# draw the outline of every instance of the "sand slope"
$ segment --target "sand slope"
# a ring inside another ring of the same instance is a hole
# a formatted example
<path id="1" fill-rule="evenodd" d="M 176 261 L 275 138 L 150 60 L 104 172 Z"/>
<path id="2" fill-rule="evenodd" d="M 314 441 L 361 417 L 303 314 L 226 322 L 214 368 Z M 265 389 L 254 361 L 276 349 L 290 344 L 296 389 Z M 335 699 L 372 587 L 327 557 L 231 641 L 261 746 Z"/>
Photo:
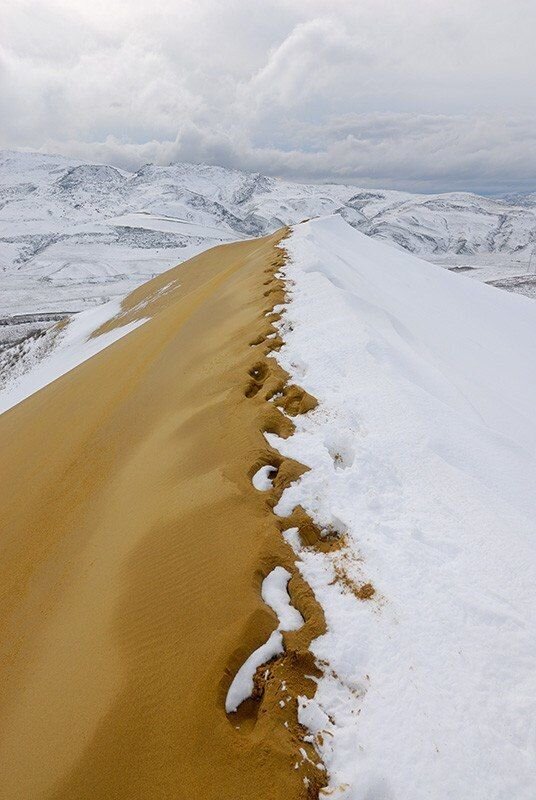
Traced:
<path id="1" fill-rule="evenodd" d="M 206 253 L 144 285 L 127 298 L 119 324 L 149 316 L 144 325 L 0 417 L 1 490 L 0 529 L 0 642 L 1 798 L 13 800 L 96 798 L 185 798 L 289 798 L 315 794 L 320 770 L 296 757 L 302 733 L 295 719 L 295 699 L 281 710 L 278 700 L 278 675 L 288 678 L 290 693 L 314 691 L 302 674 L 314 669 L 306 650 L 311 637 L 322 631 L 323 619 L 308 589 L 295 574 L 289 585 L 292 599 L 307 621 L 303 631 L 286 635 L 288 657 L 274 665 L 261 702 L 248 701 L 230 720 L 222 707 L 229 683 L 242 661 L 276 628 L 276 617 L 262 602 L 258 591 L 263 576 L 277 563 L 293 570 L 292 556 L 281 536 L 270 507 L 299 466 L 280 459 L 275 491 L 263 495 L 252 487 L 250 477 L 259 464 L 275 461 L 262 431 L 288 432 L 289 424 L 258 389 L 282 384 L 283 374 L 266 356 L 269 321 L 264 315 L 282 291 L 271 274 L 281 261 L 280 233 L 266 239 L 223 246 Z"/>

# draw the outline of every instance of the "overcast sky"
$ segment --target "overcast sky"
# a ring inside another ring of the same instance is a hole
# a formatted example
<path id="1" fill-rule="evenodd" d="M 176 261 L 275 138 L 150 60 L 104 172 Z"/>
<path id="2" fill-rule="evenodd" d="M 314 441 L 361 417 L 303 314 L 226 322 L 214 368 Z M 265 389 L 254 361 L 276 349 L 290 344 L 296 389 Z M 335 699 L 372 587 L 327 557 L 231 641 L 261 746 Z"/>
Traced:
<path id="1" fill-rule="evenodd" d="M 486 192 L 536 189 L 536 0 L 207 0 L 0 0 L 0 148 L 32 148 L 135 169 L 145 162 L 203 161 L 302 180 L 343 182 L 424 191 L 463 189 Z"/>

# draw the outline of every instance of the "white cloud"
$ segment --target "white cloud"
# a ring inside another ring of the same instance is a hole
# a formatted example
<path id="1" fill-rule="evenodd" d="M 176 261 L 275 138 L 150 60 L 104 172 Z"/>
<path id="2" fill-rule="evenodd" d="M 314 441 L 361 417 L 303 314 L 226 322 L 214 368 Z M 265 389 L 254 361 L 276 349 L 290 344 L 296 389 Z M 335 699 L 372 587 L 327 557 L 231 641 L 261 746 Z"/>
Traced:
<path id="1" fill-rule="evenodd" d="M 110 2 L 73 0 L 4 0 L 0 25 L 0 112 L 2 119 L 0 146 L 43 149 L 135 168 L 145 161 L 204 160 L 304 179 L 351 180 L 362 184 L 433 190 L 459 188 L 482 190 L 533 188 L 536 181 L 536 102 L 531 81 L 536 59 L 532 42 L 536 8 L 531 0 L 516 0 L 507 5 L 495 0 L 467 0 L 463 5 L 441 0 L 408 0 L 395 6 L 390 0 L 308 0 L 266 0 L 262 3 L 233 0 L 138 0 Z"/>

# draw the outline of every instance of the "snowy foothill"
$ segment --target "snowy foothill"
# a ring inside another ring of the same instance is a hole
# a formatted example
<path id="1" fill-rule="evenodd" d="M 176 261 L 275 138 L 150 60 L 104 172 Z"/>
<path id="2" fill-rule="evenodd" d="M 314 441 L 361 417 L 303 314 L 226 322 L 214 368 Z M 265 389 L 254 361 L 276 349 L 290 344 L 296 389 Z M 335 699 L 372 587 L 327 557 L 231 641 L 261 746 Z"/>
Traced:
<path id="1" fill-rule="evenodd" d="M 118 298 L 69 318 L 66 325 L 50 328 L 41 338 L 31 338 L 1 353 L 2 367 L 2 382 L 0 386 L 0 413 L 4 412 L 93 356 L 144 323 L 147 319 L 138 319 L 96 336 L 92 336 L 101 326 L 121 313 L 121 303 Z M 12 357 L 13 363 L 10 367 L 5 366 Z"/>
<path id="2" fill-rule="evenodd" d="M 254 676 L 257 668 L 284 652 L 283 638 L 281 631 L 297 630 L 302 626 L 304 621 L 298 610 L 291 604 L 287 589 L 287 585 L 292 575 L 284 568 L 278 565 L 264 578 L 261 589 L 261 594 L 265 603 L 270 606 L 278 618 L 278 628 L 272 632 L 267 641 L 251 654 L 237 672 L 230 686 L 226 697 L 225 708 L 227 713 L 232 713 L 236 711 L 242 702 L 252 696 L 254 689 Z"/>
<path id="3" fill-rule="evenodd" d="M 267 434 L 271 446 L 311 468 L 284 492 L 274 512 L 285 518 L 299 503 L 322 528 L 342 536 L 343 546 L 325 553 L 301 545 L 295 528 L 284 535 L 297 553 L 299 569 L 325 611 L 327 630 L 311 647 L 324 672 L 313 700 L 300 699 L 300 719 L 317 737 L 319 751 L 330 776 L 329 796 L 354 800 L 441 800 L 450 797 L 484 800 L 533 800 L 536 790 L 536 421 L 536 303 L 462 277 L 366 237 L 335 216 L 297 225 L 285 241 L 289 298 L 278 327 L 285 344 L 276 356 L 293 381 L 318 399 L 317 409 L 295 418 L 296 431 L 288 440 Z M 375 593 L 362 600 L 354 587 L 373 586 Z"/>

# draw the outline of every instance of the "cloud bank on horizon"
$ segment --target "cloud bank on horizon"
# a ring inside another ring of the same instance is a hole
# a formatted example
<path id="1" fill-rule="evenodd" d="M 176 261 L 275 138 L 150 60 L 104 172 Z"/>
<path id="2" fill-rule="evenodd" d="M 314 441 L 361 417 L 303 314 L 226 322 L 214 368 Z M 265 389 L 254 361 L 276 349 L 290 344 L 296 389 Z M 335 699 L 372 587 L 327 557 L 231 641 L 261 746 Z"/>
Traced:
<path id="1" fill-rule="evenodd" d="M 487 192 L 535 190 L 536 179 L 536 95 L 534 91 L 536 4 L 531 0 L 466 0 L 463 4 L 442 0 L 306 0 L 265 0 L 261 3 L 241 0 L 92 0 L 4 0 L 0 14 L 0 147 L 37 149 L 134 169 L 147 162 L 200 161 L 308 181 L 330 180 L 418 191 L 469 190 Z"/>

